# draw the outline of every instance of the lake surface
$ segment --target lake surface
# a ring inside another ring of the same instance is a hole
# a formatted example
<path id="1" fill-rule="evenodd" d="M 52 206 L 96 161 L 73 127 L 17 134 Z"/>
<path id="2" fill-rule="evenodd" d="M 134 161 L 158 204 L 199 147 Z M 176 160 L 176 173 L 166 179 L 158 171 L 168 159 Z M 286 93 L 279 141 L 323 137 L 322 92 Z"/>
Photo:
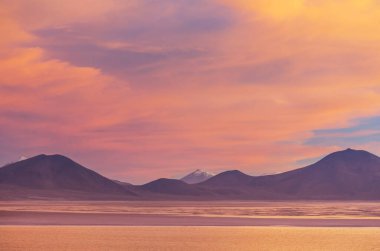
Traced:
<path id="1" fill-rule="evenodd" d="M 380 203 L 376 202 L 283 202 L 238 201 L 196 202 L 187 201 L 177 202 L 167 201 L 121 202 L 99 201 L 80 202 L 74 201 L 14 201 L 12 202 L 0 202 L 0 225 L 108 225 L 113 226 L 117 225 L 134 226 L 275 226 L 279 225 L 296 226 L 324 226 L 329 227 L 333 226 L 340 227 L 350 226 L 371 227 L 380 227 Z"/>
<path id="2" fill-rule="evenodd" d="M 275 201 L 273 202 L 263 201 L 161 201 L 59 201 L 0 201 L 0 212 L 6 211 L 45 212 L 98 213 L 137 214 L 145 214 L 180 216 L 201 216 L 224 217 L 297 217 L 320 218 L 380 218 L 380 202 L 340 201 L 297 201 L 293 202 L 285 201 Z"/>

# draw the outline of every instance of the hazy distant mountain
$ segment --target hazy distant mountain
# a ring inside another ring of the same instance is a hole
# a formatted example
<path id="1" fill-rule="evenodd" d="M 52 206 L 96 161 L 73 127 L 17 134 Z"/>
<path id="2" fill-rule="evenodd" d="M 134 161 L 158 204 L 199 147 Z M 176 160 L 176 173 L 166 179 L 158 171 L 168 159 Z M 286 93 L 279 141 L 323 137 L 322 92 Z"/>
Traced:
<path id="1" fill-rule="evenodd" d="M 214 176 L 214 174 L 209 172 L 198 169 L 193 172 L 187 175 L 180 179 L 186 183 L 191 184 L 195 184 L 203 182 Z"/>
<path id="2" fill-rule="evenodd" d="M 238 186 L 247 185 L 252 179 L 253 177 L 243 173 L 241 171 L 237 170 L 233 170 L 229 171 L 223 172 L 209 179 L 202 183 L 203 186 L 225 186 L 223 187 Z"/>
<path id="3" fill-rule="evenodd" d="M 56 194 L 60 194 L 57 192 L 65 192 L 65 194 L 71 193 L 72 195 L 76 195 L 76 191 L 82 193 L 96 194 L 121 195 L 134 195 L 135 193 L 89 169 L 86 168 L 66 157 L 61 155 L 40 155 L 13 163 L 0 168 L 0 183 L 2 190 L 10 187 L 14 190 L 20 189 L 29 193 L 28 189 L 43 191 L 47 191 Z"/>
<path id="4" fill-rule="evenodd" d="M 113 179 L 112 181 L 118 184 L 126 187 L 129 187 L 134 186 L 130 183 L 126 182 Z"/>
<path id="5" fill-rule="evenodd" d="M 174 179 L 170 179 L 162 178 L 148 183 L 144 185 L 140 186 L 143 190 L 148 191 L 152 193 L 159 193 L 169 195 L 173 195 L 198 196 L 204 196 L 208 195 L 208 191 L 203 191 L 202 189 L 197 187 L 194 185 L 188 184 L 180 180 Z"/>

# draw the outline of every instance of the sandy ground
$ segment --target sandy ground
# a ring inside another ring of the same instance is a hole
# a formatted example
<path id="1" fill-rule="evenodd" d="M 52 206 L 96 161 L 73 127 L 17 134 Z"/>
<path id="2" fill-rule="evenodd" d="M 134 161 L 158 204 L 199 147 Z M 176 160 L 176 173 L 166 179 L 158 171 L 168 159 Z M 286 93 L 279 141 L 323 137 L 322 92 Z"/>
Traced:
<path id="1" fill-rule="evenodd" d="M 0 231 L 0 250 L 28 250 L 32 251 L 43 250 L 125 250 L 179 250 L 183 251 L 190 250 L 298 250 L 380 250 L 380 228 L 313 228 L 291 227 L 124 227 L 54 226 L 1 226 Z"/>
<path id="2" fill-rule="evenodd" d="M 235 201 L 201 202 L 116 202 L 92 201 L 88 202 L 68 201 L 9 201 L 0 203 L 0 250 L 91 250 L 239 250 L 380 250 L 380 203 L 376 202 L 258 202 Z"/>

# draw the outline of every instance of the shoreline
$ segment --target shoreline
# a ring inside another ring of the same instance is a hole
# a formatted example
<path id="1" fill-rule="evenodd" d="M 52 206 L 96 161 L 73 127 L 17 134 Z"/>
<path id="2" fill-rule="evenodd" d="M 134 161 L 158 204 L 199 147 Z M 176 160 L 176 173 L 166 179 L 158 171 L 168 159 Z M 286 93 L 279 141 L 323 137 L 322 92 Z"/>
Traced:
<path id="1" fill-rule="evenodd" d="M 61 212 L 44 212 L 0 211 L 0 225 L 3 226 L 9 225 L 14 226 L 41 226 L 45 225 L 56 226 L 145 226 L 282 226 L 305 227 L 380 227 L 380 219 L 368 219 L 354 218 L 344 219 L 340 218 L 336 219 L 317 218 L 285 218 L 270 217 L 260 218 L 238 217 L 229 217 L 225 216 L 221 217 L 187 216 L 170 215 L 148 214 L 132 214 L 110 213 L 83 213 Z"/>

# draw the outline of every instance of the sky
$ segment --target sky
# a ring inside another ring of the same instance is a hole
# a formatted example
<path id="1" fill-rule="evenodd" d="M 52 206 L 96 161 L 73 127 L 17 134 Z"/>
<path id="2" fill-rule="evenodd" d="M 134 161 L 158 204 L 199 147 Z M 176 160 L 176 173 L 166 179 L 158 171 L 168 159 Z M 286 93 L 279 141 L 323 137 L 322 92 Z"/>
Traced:
<path id="1" fill-rule="evenodd" d="M 0 165 L 39 154 L 62 154 L 108 177 L 139 184 L 161 177 L 178 178 L 198 168 L 217 173 L 225 170 L 238 169 L 248 174 L 255 175 L 278 173 L 306 165 L 331 152 L 347 148 L 364 149 L 380 155 L 380 1 L 368 0 L 109 0 L 0 0 Z"/>

